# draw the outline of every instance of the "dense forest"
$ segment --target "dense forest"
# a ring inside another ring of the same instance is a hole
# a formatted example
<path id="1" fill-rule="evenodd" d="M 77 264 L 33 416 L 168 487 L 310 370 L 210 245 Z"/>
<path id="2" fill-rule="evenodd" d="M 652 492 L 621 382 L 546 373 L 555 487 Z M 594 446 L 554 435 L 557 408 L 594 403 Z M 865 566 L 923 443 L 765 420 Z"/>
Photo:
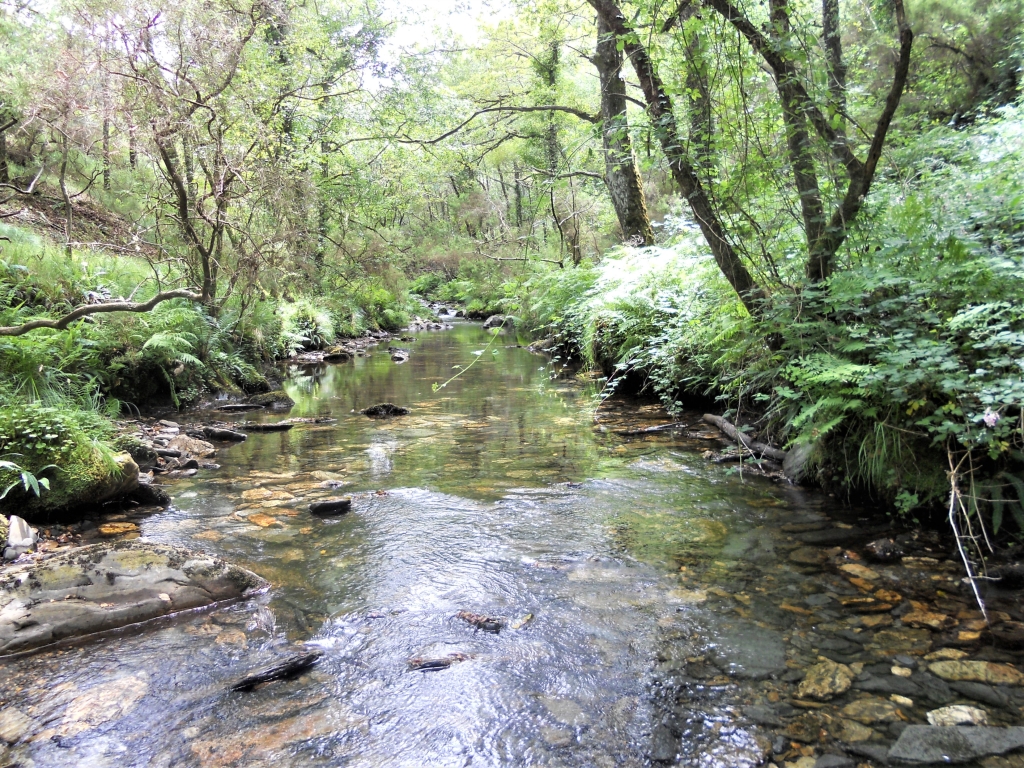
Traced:
<path id="1" fill-rule="evenodd" d="M 386 2 L 233 0 L 122 3 L 117 0 L 17 1 L 0 7 L 0 493 L 57 508 L 116 467 L 116 452 L 125 447 L 111 417 L 161 403 L 185 408 L 214 391 L 267 391 L 266 364 L 370 331 L 397 331 L 427 311 L 417 297 L 459 305 L 473 316 L 512 315 L 519 333 L 603 373 L 606 395 L 626 387 L 654 394 L 671 410 L 708 407 L 798 458 L 795 475 L 842 495 L 868 497 L 905 514 L 952 505 L 996 534 L 1015 536 L 1024 525 L 1024 154 L 1024 4 L 1018 0 L 689 0 L 672 3 L 539 0 L 414 24 Z"/>

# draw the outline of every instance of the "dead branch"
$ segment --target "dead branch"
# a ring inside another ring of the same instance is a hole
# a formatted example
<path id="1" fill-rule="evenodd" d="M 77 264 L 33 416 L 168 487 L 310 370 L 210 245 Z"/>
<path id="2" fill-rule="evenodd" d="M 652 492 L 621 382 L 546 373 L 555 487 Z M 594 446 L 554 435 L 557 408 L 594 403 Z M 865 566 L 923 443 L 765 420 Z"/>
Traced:
<path id="1" fill-rule="evenodd" d="M 18 336 L 40 328 L 47 328 L 59 330 L 65 329 L 73 322 L 86 316 L 102 313 L 123 312 L 141 313 L 151 311 L 160 303 L 171 299 L 184 298 L 196 301 L 202 299 L 201 295 L 187 289 L 176 289 L 159 293 L 146 302 L 133 302 L 125 301 L 80 305 L 66 315 L 58 319 L 36 319 L 17 326 L 0 327 L 0 336 Z"/>
<path id="2" fill-rule="evenodd" d="M 705 414 L 702 420 L 716 427 L 731 438 L 753 453 L 765 456 L 779 462 L 784 462 L 787 456 L 786 452 L 755 440 L 742 433 L 734 426 L 722 417 L 710 414 Z"/>

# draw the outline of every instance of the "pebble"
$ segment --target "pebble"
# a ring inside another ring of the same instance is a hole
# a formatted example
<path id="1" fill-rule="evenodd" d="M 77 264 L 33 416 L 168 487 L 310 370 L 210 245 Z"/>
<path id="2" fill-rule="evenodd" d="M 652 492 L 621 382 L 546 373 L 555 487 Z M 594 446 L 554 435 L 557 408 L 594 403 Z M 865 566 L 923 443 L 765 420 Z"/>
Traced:
<path id="1" fill-rule="evenodd" d="M 842 717 L 867 725 L 883 722 L 889 722 L 899 719 L 899 709 L 894 702 L 872 697 L 854 701 L 844 707 L 841 711 Z"/>

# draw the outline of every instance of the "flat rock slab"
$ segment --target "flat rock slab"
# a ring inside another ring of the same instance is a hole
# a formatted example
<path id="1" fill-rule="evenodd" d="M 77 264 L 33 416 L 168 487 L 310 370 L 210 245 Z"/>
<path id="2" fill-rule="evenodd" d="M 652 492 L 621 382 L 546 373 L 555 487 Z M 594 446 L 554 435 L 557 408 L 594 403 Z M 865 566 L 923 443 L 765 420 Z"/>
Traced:
<path id="1" fill-rule="evenodd" d="M 918 725 L 909 725 L 888 753 L 889 762 L 900 764 L 923 765 L 965 763 L 992 755 L 1000 755 L 1024 747 L 1024 726 L 1006 727 L 963 726 L 945 727 Z"/>
<path id="2" fill-rule="evenodd" d="M 709 655 L 714 665 L 731 677 L 750 680 L 760 680 L 786 671 L 786 649 L 779 633 L 744 620 L 724 619 L 714 622 L 709 629 L 709 636 L 714 638 L 714 644 L 709 650 Z"/>
<path id="3" fill-rule="evenodd" d="M 63 552 L 35 562 L 0 570 L 0 655 L 27 651 L 64 640 L 127 626 L 182 611 L 254 594 L 269 587 L 268 582 L 249 571 L 209 555 L 180 548 L 132 540 L 113 543 L 102 543 Z"/>

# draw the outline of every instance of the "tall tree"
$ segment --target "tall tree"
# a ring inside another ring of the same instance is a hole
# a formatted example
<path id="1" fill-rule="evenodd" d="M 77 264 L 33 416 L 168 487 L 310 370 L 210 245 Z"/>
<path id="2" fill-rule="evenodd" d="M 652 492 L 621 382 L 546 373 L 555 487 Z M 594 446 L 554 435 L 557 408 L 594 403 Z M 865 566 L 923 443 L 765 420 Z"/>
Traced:
<path id="1" fill-rule="evenodd" d="M 627 110 L 626 87 L 621 75 L 622 57 L 616 37 L 603 18 L 598 17 L 597 44 L 593 62 L 599 75 L 601 106 L 601 129 L 605 160 L 605 179 L 621 230 L 623 240 L 640 245 L 651 245 L 654 241 L 653 232 L 648 215 L 642 181 L 636 162 L 630 137 Z"/>

